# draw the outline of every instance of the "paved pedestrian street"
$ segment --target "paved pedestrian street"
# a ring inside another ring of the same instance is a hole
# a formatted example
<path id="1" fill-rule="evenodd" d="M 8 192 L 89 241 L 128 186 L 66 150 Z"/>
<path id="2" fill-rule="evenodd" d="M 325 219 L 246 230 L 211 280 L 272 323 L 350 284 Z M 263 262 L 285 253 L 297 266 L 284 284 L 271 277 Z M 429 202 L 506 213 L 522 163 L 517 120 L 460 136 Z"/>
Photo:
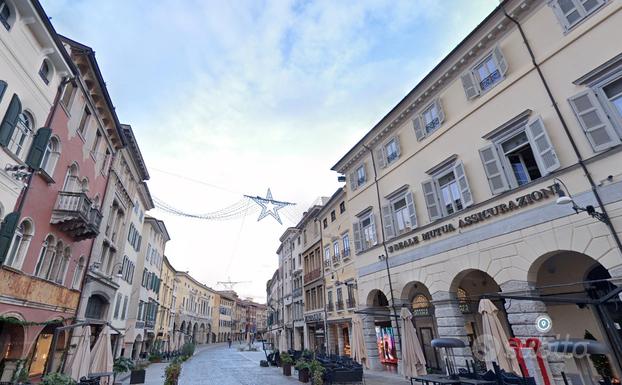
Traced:
<path id="1" fill-rule="evenodd" d="M 266 358 L 262 350 L 254 352 L 245 351 L 241 353 L 238 349 L 241 345 L 234 343 L 230 349 L 226 344 L 220 344 L 208 345 L 197 349 L 197 353 L 189 360 L 183 364 L 179 385 L 272 385 L 299 384 L 296 371 L 292 369 L 292 377 L 283 376 L 281 368 L 271 367 L 265 368 L 259 366 L 259 361 Z M 365 375 L 365 385 L 396 384 L 407 385 L 407 381 L 395 374 L 371 372 L 367 371 Z M 152 364 L 147 368 L 146 385 L 162 385 L 164 381 L 163 372 L 164 364 Z M 256 344 L 257 348 L 261 350 L 261 344 Z"/>

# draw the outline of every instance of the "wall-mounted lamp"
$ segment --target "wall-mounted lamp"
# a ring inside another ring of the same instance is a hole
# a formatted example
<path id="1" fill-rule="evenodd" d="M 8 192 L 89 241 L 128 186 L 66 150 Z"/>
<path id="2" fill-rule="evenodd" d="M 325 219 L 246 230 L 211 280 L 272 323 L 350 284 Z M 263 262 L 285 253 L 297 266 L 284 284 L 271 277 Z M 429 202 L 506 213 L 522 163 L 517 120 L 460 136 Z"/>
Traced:
<path id="1" fill-rule="evenodd" d="M 609 217 L 604 213 L 597 211 L 593 205 L 588 205 L 584 207 L 577 205 L 564 182 L 557 178 L 554 178 L 554 184 L 557 196 L 556 204 L 561 205 L 567 205 L 571 204 L 573 209 L 577 214 L 580 212 L 585 212 L 592 217 L 604 223 L 609 223 Z"/>

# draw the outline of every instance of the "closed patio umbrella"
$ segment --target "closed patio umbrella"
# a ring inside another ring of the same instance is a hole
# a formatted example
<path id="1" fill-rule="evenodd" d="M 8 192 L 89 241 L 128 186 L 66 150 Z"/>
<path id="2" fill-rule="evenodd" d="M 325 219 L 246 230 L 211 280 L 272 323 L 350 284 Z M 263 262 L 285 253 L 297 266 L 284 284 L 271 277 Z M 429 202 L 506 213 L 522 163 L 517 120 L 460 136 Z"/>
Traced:
<path id="1" fill-rule="evenodd" d="M 282 352 L 287 352 L 288 350 L 286 341 L 286 337 L 285 332 L 281 332 L 280 335 L 280 345 L 279 350 Z"/>
<path id="2" fill-rule="evenodd" d="M 513 372 L 518 375 L 522 375 L 515 353 L 509 344 L 507 335 L 501 324 L 498 314 L 499 310 L 488 298 L 480 300 L 478 311 L 482 317 L 484 343 L 485 347 L 485 359 L 486 365 L 489 370 L 494 370 L 493 365 L 493 361 L 498 363 L 499 367 L 509 372 Z"/>
<path id="3" fill-rule="evenodd" d="M 107 376 L 111 375 L 113 371 L 113 360 L 109 328 L 108 326 L 104 326 L 93 348 L 90 366 L 90 373 L 98 375 Z M 109 384 L 110 377 L 102 377 L 100 383 L 102 385 Z"/>
<path id="4" fill-rule="evenodd" d="M 366 350 L 365 345 L 363 331 L 363 323 L 361 318 L 357 315 L 353 315 L 352 320 L 352 333 L 351 350 L 352 358 L 356 361 L 365 366 L 365 368 L 370 369 Z"/>
<path id="5" fill-rule="evenodd" d="M 419 375 L 423 375 L 427 374 L 425 357 L 414 326 L 412 321 L 413 317 L 412 313 L 404 306 L 401 310 L 400 316 L 403 322 L 402 353 L 402 363 L 403 375 L 408 378 L 414 377 Z"/>
<path id="6" fill-rule="evenodd" d="M 90 346 L 91 330 L 89 325 L 76 328 L 73 334 L 73 342 L 76 343 L 76 347 L 73 353 L 68 358 L 66 363 L 64 372 L 77 382 L 83 377 L 88 375 L 91 355 Z"/>

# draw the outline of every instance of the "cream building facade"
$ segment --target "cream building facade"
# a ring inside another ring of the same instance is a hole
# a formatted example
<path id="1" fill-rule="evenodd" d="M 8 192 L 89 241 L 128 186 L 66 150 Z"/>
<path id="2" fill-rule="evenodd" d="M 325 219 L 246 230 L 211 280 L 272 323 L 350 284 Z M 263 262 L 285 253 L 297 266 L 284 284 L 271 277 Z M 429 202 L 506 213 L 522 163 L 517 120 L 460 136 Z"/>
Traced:
<path id="1" fill-rule="evenodd" d="M 622 226 L 622 182 L 620 173 L 622 125 L 622 51 L 614 36 L 620 36 L 622 21 L 622 1 L 504 1 L 380 121 L 332 169 L 348 177 L 347 192 L 358 278 L 359 306 L 373 315 L 364 316 L 366 345 L 373 368 L 396 364 L 399 357 L 399 331 L 387 315 L 403 305 L 410 306 L 429 367 L 441 367 L 442 358 L 429 345 L 434 337 L 462 338 L 468 347 L 456 350 L 458 366 L 472 358 L 482 331 L 481 319 L 477 312 L 478 300 L 492 293 L 507 332 L 517 338 L 563 336 L 583 339 L 587 330 L 610 348 L 609 360 L 619 379 L 620 369 L 620 312 L 611 307 L 601 308 L 607 318 L 587 307 L 546 301 L 546 295 L 593 299 L 612 292 L 622 275 L 622 255 L 619 239 Z M 575 213 L 571 205 L 556 205 L 556 190 L 561 189 L 579 205 L 607 214 L 605 224 L 584 212 Z M 549 365 L 556 383 L 561 383 L 560 371 L 577 372 L 572 361 L 549 355 Z M 535 326 L 537 316 L 550 315 L 553 329 L 540 333 Z M 388 341 L 379 352 L 377 340 Z M 502 296 L 517 296 L 504 301 Z"/>
<path id="2" fill-rule="evenodd" d="M 233 339 L 232 332 L 234 312 L 235 312 L 235 300 L 234 293 L 223 291 L 218 291 L 218 321 L 219 329 L 216 340 L 218 342 L 226 342 Z"/>
<path id="3" fill-rule="evenodd" d="M 178 340 L 177 336 L 174 331 L 174 323 L 176 315 L 177 293 L 178 280 L 176 277 L 176 271 L 165 255 L 160 275 L 161 285 L 158 296 L 159 306 L 155 329 L 158 343 L 158 347 L 160 351 L 172 351 L 180 348 L 175 344 Z"/>
<path id="4" fill-rule="evenodd" d="M 179 335 L 182 340 L 177 344 L 181 346 L 185 342 L 192 342 L 200 344 L 216 342 L 216 339 L 219 332 L 218 323 L 213 321 L 218 319 L 216 313 L 218 310 L 217 305 L 220 301 L 219 294 L 198 281 L 187 273 L 178 271 L 176 275 L 178 279 L 177 306 L 174 330 L 179 331 Z"/>

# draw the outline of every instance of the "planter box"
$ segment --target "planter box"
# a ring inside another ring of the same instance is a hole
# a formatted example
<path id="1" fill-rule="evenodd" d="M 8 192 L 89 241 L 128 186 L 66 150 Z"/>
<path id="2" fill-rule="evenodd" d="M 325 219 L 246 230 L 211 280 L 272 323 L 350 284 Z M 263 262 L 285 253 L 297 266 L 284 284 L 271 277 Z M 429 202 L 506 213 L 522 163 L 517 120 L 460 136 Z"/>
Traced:
<path id="1" fill-rule="evenodd" d="M 310 373 L 309 369 L 303 369 L 298 371 L 298 378 L 300 382 L 304 383 L 308 383 L 310 379 Z"/>
<path id="2" fill-rule="evenodd" d="M 282 365 L 283 371 L 283 375 L 287 376 L 291 376 L 291 369 L 292 365 L 290 364 L 284 364 Z"/>

